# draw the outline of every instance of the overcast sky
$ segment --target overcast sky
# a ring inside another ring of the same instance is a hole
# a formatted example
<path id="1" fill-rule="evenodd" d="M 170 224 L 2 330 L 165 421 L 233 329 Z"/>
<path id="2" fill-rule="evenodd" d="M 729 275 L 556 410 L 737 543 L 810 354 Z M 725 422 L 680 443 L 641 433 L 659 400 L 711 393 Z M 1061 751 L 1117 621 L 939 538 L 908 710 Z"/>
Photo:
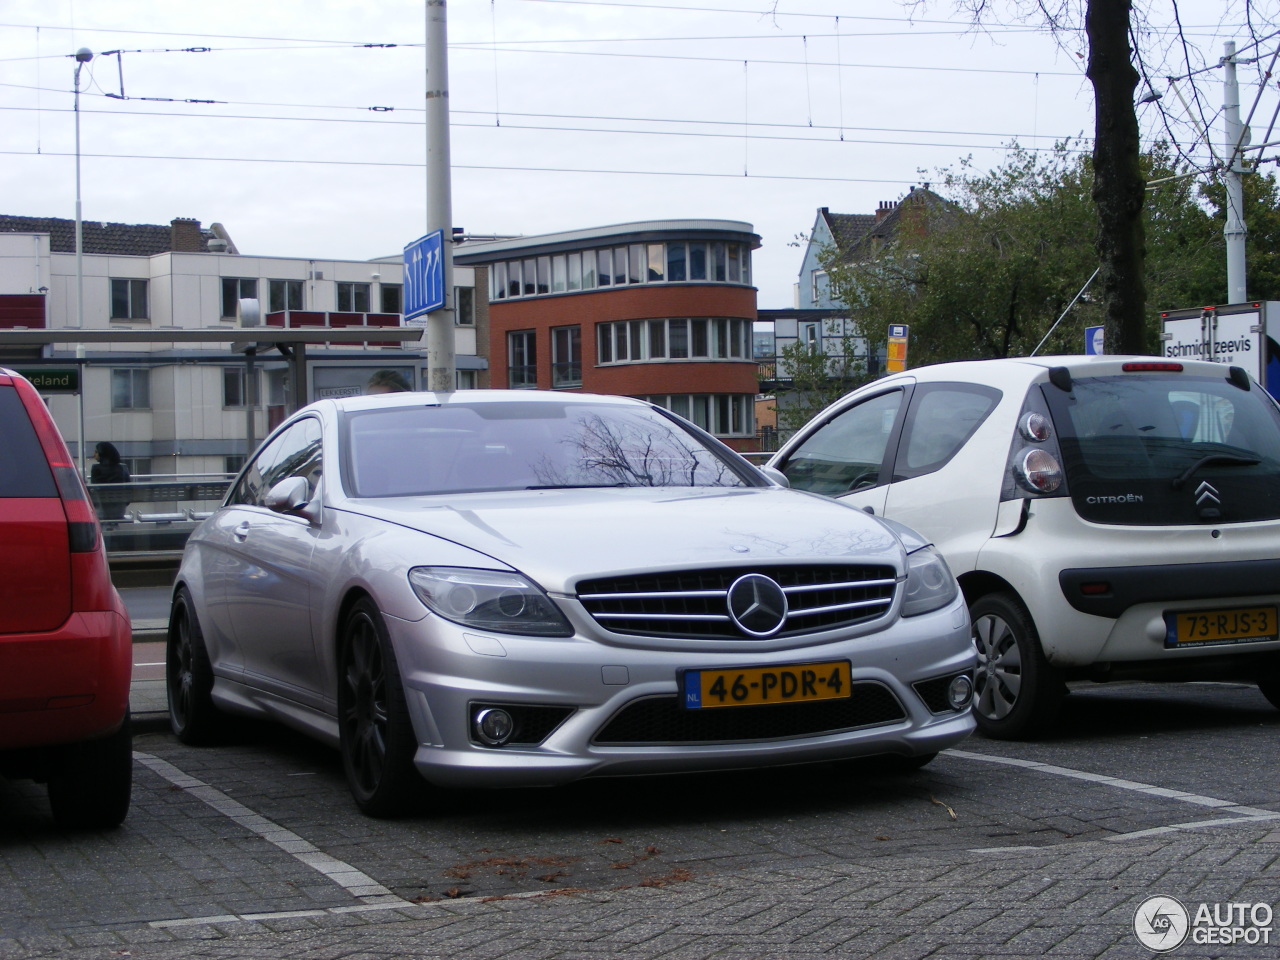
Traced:
<path id="1" fill-rule="evenodd" d="M 764 241 L 754 260 L 760 307 L 789 307 L 802 253 L 791 241 L 811 228 L 817 208 L 868 214 L 969 155 L 981 171 L 998 165 L 1010 140 L 1038 149 L 1093 131 L 1083 37 L 1045 34 L 1038 19 L 1021 25 L 1005 12 L 990 29 L 975 32 L 949 1 L 913 7 L 893 0 L 696 0 L 691 4 L 573 0 L 455 0 L 448 7 L 454 223 L 473 234 L 526 235 L 656 218 L 718 218 L 750 222 Z M 82 206 L 86 220 L 165 224 L 176 216 L 223 223 L 243 254 L 363 259 L 394 254 L 425 231 L 423 0 L 222 0 L 216 3 L 65 0 L 0 0 L 0 214 L 74 217 L 73 51 L 84 46 L 98 54 L 81 75 Z M 1149 0 L 1154 27 L 1139 38 L 1162 101 L 1140 109 L 1148 136 L 1161 132 L 1161 106 L 1187 145 L 1196 137 L 1178 93 L 1221 141 L 1222 70 L 1215 66 L 1228 38 L 1264 63 L 1240 67 L 1243 111 L 1248 115 L 1277 40 L 1252 45 L 1236 0 L 1184 0 L 1179 4 L 1187 45 L 1209 57 L 1206 71 L 1171 88 L 1165 76 L 1188 71 L 1163 53 L 1179 39 L 1166 28 L 1172 0 Z M 1261 142 L 1277 108 L 1274 83 L 1253 114 L 1254 142 Z M 1279 0 L 1254 4 L 1274 21 Z"/>

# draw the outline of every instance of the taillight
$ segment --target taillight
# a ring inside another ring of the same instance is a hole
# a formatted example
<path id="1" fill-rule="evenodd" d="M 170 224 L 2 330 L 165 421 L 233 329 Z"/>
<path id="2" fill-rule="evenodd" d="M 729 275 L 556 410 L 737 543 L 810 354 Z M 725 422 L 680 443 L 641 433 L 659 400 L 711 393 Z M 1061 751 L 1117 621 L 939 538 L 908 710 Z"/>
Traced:
<path id="1" fill-rule="evenodd" d="M 1159 361 L 1138 361 L 1136 362 L 1125 362 L 1122 366 L 1123 372 L 1182 372 L 1184 368 L 1183 364 L 1175 362 Z"/>
<path id="2" fill-rule="evenodd" d="M 1043 442 L 1049 439 L 1051 435 L 1051 430 L 1049 418 L 1043 414 L 1035 412 L 1028 412 L 1022 416 L 1019 422 L 1019 431 L 1024 439 L 1033 442 Z"/>
<path id="3" fill-rule="evenodd" d="M 73 553 L 90 553 L 97 549 L 100 539 L 98 520 L 82 479 L 74 466 L 68 449 L 41 398 L 29 382 L 22 378 L 14 378 L 12 383 L 22 401 L 52 472 L 68 523 L 69 550 Z"/>
<path id="4" fill-rule="evenodd" d="M 1063 478 L 1062 468 L 1056 457 L 1045 449 L 1035 448 L 1026 451 L 1019 457 L 1015 473 L 1019 482 L 1032 492 L 1043 494 L 1053 493 L 1061 486 Z"/>
<path id="5" fill-rule="evenodd" d="M 1043 497 L 1063 497 L 1067 495 L 1065 472 L 1053 422 L 1041 388 L 1037 385 L 1030 388 L 1027 394 L 1012 437 L 1001 492 L 1001 501 L 1022 500 Z M 1065 381 L 1065 387 L 1060 383 L 1054 384 L 1060 389 L 1070 389 L 1070 376 L 1065 368 L 1054 368 L 1059 381 Z"/>

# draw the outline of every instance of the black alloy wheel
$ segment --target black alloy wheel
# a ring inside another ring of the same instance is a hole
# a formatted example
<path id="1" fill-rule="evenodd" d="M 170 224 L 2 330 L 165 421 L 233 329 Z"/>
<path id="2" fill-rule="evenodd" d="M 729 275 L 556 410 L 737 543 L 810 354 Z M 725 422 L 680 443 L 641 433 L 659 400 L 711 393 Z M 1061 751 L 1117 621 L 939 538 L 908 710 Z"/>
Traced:
<path id="1" fill-rule="evenodd" d="M 369 816 L 398 817 L 420 808 L 428 787 L 412 765 L 417 746 L 407 708 L 397 661 L 382 618 L 373 602 L 366 598 L 357 602 L 346 617 L 342 631 L 338 686 L 338 713 L 342 759 L 348 785 L 359 808 Z"/>
<path id="2" fill-rule="evenodd" d="M 166 686 L 171 730 L 183 743 L 196 745 L 212 743 L 221 731 L 223 716 L 212 701 L 213 672 L 191 595 L 185 586 L 176 593 L 171 609 L 166 648 Z"/>

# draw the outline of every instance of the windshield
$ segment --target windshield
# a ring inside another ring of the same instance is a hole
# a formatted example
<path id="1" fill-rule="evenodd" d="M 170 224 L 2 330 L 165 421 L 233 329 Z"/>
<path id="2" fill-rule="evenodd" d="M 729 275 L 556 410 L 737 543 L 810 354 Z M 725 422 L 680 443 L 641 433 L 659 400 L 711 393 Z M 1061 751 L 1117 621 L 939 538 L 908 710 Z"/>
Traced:
<path id="1" fill-rule="evenodd" d="M 1221 520 L 1270 519 L 1280 513 L 1273 490 L 1280 475 L 1280 412 L 1262 389 L 1240 390 L 1225 379 L 1172 373 L 1076 379 L 1070 395 L 1051 387 L 1043 388 L 1060 440 L 1069 491 L 1081 515 L 1108 522 L 1172 522 L 1195 505 L 1194 497 L 1185 494 L 1207 480 L 1222 501 Z"/>
<path id="2" fill-rule="evenodd" d="M 491 490 L 642 486 L 754 486 L 750 473 L 710 447 L 695 434 L 649 407 L 605 404 L 508 401 L 369 410 L 348 416 L 344 429 L 343 464 L 345 483 L 352 496 L 368 497 L 425 495 Z"/>

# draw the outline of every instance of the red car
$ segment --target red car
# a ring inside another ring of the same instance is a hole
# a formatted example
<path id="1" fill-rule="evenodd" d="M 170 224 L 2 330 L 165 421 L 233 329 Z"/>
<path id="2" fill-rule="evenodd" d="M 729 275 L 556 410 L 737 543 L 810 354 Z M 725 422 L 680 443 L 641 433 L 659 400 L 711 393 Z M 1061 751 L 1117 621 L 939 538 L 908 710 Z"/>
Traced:
<path id="1" fill-rule="evenodd" d="M 54 818 L 61 827 L 117 827 L 127 814 L 131 798 L 132 754 L 128 701 L 131 675 L 131 626 L 127 612 L 110 579 L 104 544 L 94 509 L 66 446 L 36 389 L 24 377 L 0 366 L 0 775 L 46 782 Z"/>

